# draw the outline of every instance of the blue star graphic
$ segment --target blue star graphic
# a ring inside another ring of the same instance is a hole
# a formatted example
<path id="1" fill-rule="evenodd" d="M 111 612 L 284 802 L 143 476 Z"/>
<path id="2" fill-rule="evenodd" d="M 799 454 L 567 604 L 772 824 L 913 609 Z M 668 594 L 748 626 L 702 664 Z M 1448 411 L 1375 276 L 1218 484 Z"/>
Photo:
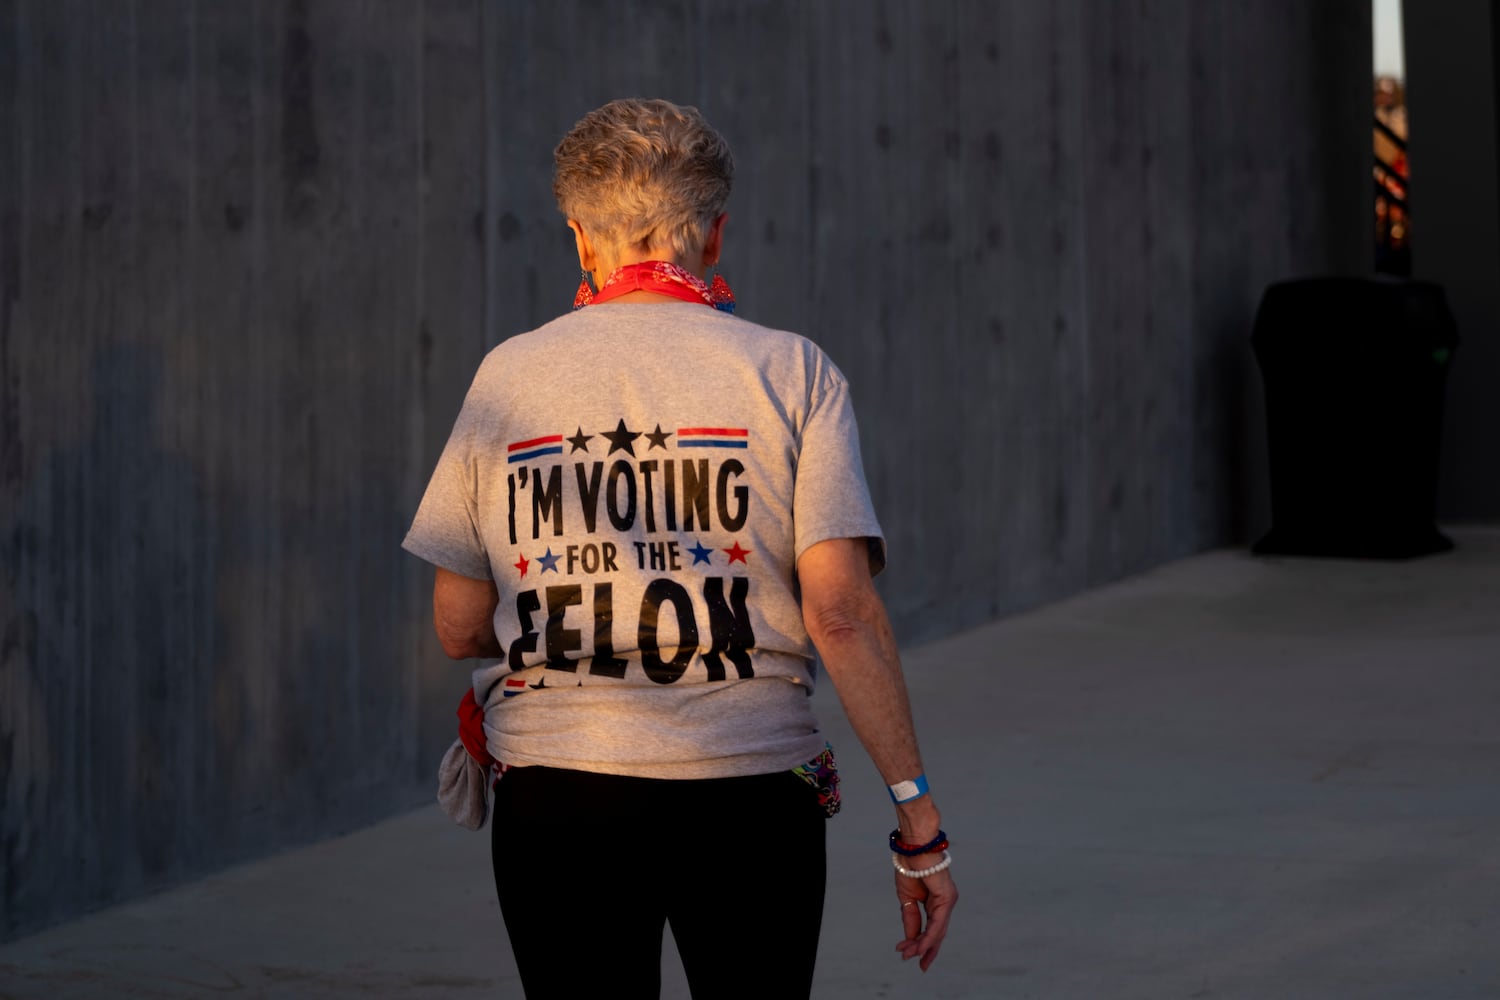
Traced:
<path id="1" fill-rule="evenodd" d="M 688 549 L 694 558 L 693 565 L 697 565 L 701 562 L 711 564 L 710 554 L 714 551 L 701 545 L 701 540 L 695 540 L 695 546 Z"/>
<path id="2" fill-rule="evenodd" d="M 537 561 L 542 564 L 542 573 L 549 571 L 558 572 L 556 564 L 561 557 L 552 554 L 549 547 L 545 555 L 537 557 Z"/>

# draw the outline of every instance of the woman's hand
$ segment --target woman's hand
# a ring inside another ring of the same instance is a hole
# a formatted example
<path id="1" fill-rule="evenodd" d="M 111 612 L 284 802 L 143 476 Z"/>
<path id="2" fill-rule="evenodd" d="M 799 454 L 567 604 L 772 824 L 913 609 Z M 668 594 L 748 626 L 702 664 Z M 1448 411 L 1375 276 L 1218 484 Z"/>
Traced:
<path id="1" fill-rule="evenodd" d="M 917 957 L 924 973 L 936 959 L 949 925 L 952 910 L 958 898 L 958 892 L 949 868 L 925 878 L 919 879 L 895 873 L 896 892 L 900 905 L 905 938 L 895 947 L 905 960 Z M 942 859 L 939 853 L 903 859 L 903 864 L 910 869 L 919 869 L 936 864 Z"/>

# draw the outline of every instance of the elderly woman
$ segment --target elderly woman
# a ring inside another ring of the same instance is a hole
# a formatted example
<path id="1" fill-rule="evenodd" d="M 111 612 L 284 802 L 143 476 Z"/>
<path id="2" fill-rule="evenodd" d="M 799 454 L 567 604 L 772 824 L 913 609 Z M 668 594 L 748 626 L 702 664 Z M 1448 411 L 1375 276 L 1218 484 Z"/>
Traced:
<path id="1" fill-rule="evenodd" d="M 810 707 L 816 648 L 857 733 L 891 790 L 898 825 L 889 838 L 904 935 L 896 950 L 927 968 L 938 954 L 957 895 L 937 809 L 927 789 L 892 631 L 871 577 L 885 566 L 884 541 L 867 492 L 847 382 L 811 341 L 737 319 L 724 279 L 704 280 L 721 258 L 732 172 L 730 149 L 695 109 L 652 100 L 617 100 L 584 116 L 555 149 L 555 192 L 586 274 L 571 313 L 496 347 L 482 362 L 404 545 L 435 566 L 434 625 L 448 656 L 498 658 L 474 671 L 472 696 L 484 715 L 475 756 L 505 768 L 495 788 L 492 859 L 499 902 L 528 998 L 657 997 L 663 927 L 670 923 L 695 998 L 809 996 L 825 888 L 825 819 L 839 804 L 834 763 Z"/>

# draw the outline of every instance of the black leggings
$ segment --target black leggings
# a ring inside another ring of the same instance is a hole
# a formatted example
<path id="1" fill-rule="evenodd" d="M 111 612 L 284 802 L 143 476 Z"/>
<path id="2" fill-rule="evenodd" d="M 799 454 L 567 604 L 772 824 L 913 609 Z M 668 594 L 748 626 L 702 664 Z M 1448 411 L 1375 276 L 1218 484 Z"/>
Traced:
<path id="1" fill-rule="evenodd" d="M 821 922 L 825 880 L 825 818 L 814 790 L 792 772 L 707 780 L 658 780 L 524 766 L 509 771 L 497 785 L 492 831 L 495 878 L 500 905 L 528 1000 L 574 1000 L 597 997 L 628 1000 L 659 998 L 662 930 L 669 921 L 695 1000 L 808 998 Z"/>

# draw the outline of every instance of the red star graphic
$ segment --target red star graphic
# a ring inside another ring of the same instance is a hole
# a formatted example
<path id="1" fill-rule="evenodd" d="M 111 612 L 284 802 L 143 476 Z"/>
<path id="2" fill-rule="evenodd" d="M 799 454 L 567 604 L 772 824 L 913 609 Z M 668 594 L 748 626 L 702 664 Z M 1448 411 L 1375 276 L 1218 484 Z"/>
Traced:
<path id="1" fill-rule="evenodd" d="M 528 570 L 529 562 L 522 553 L 517 563 L 513 564 L 520 572 L 520 577 L 524 578 Z"/>
<path id="2" fill-rule="evenodd" d="M 744 564 L 748 565 L 745 558 L 752 550 L 742 549 L 736 539 L 732 548 L 722 550 L 729 554 L 729 563 L 731 564 L 738 561 Z"/>

